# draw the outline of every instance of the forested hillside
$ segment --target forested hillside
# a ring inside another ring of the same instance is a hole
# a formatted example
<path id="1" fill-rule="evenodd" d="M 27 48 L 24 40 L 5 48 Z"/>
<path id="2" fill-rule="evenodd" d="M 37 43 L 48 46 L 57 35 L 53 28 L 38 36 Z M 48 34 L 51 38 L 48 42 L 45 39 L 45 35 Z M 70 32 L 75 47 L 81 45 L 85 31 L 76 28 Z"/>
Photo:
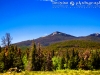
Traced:
<path id="1" fill-rule="evenodd" d="M 18 47 L 14 45 L 12 45 L 4 47 L 0 47 L 0 72 L 4 72 L 8 71 L 10 68 L 14 68 L 17 67 L 18 69 L 32 71 L 50 71 L 54 70 L 69 69 L 83 69 L 87 70 L 100 69 L 100 43 L 96 42 L 81 40 L 73 40 L 69 41 L 66 41 L 53 44 L 49 45 L 50 46 L 42 47 L 38 42 L 38 45 L 36 45 L 34 41 L 32 42 L 31 46 L 26 47 L 22 48 Z"/>
<path id="2" fill-rule="evenodd" d="M 99 42 L 95 42 L 88 40 L 71 40 L 67 41 L 64 41 L 52 44 L 46 47 L 43 47 L 51 50 L 57 50 L 62 49 L 60 50 L 69 49 L 73 49 L 77 50 L 81 49 L 79 50 L 92 49 L 100 49 L 100 43 Z"/>

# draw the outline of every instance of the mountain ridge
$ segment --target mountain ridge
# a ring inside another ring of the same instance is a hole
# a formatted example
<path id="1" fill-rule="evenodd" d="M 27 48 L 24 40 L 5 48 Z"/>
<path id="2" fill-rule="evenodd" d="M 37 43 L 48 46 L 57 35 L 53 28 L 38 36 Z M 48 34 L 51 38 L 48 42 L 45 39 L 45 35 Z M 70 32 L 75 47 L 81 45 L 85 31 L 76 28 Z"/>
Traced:
<path id="1" fill-rule="evenodd" d="M 38 39 L 34 39 L 34 40 L 36 44 L 39 43 L 43 46 L 47 46 L 53 43 L 59 42 L 67 40 L 88 40 L 98 42 L 100 42 L 100 34 L 98 33 L 94 33 L 86 36 L 82 36 L 78 37 L 68 34 L 57 31 L 54 32 L 46 36 L 37 38 Z M 33 40 L 25 40 L 27 41 L 23 41 L 21 42 L 15 43 L 15 45 L 20 46 L 30 46 L 32 41 Z"/>

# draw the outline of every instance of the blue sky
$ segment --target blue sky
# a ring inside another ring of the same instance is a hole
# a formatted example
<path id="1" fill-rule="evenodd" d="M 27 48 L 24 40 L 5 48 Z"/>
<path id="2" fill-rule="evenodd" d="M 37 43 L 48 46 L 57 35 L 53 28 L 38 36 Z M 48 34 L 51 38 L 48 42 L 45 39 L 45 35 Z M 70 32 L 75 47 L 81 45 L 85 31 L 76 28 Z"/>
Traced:
<path id="1" fill-rule="evenodd" d="M 100 8 L 54 8 L 52 3 L 51 1 L 35 0 L 0 0 L 0 38 L 5 35 L 6 32 L 10 33 L 13 38 L 13 39 L 12 43 L 19 42 L 21 41 L 34 39 L 38 38 L 42 36 L 44 36 L 53 32 L 58 31 L 62 32 L 76 36 L 85 36 L 93 33 L 100 32 Z M 68 1 L 66 0 L 57 0 L 60 1 Z M 79 0 L 68 0 L 71 1 L 77 1 Z M 92 1 L 94 0 L 85 0 L 86 1 Z M 94 1 L 99 1 L 100 0 L 96 0 Z M 84 0 L 80 0 L 80 1 L 84 1 Z M 1 44 L 1 40 L 0 42 Z"/>

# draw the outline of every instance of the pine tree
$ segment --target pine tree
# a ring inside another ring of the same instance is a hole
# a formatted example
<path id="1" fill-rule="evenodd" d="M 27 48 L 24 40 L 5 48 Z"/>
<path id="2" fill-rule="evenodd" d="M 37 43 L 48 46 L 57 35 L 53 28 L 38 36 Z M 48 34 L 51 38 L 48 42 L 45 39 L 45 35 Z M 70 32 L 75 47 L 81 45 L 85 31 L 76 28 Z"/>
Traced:
<path id="1" fill-rule="evenodd" d="M 16 55 L 15 53 L 13 64 L 13 67 L 17 67 L 18 68 L 23 69 L 24 67 L 22 59 L 22 53 L 20 48 L 18 48 L 18 50 L 16 46 L 14 50 L 15 51 Z M 16 51 L 17 49 L 17 53 Z"/>
<path id="2" fill-rule="evenodd" d="M 36 55 L 37 55 L 36 58 L 35 62 L 37 62 L 35 64 L 37 72 L 38 71 L 40 71 L 42 67 L 43 63 L 43 55 L 41 49 L 40 43 L 38 43 L 38 47 Z"/>
<path id="3" fill-rule="evenodd" d="M 46 64 L 46 71 L 51 71 L 52 69 L 52 60 L 50 52 L 47 57 Z"/>
<path id="4" fill-rule="evenodd" d="M 66 66 L 64 67 L 68 68 L 68 62 L 70 58 L 69 56 L 68 49 L 66 51 Z"/>
<path id="5" fill-rule="evenodd" d="M 9 50 L 9 54 L 10 60 L 9 59 L 10 65 L 9 63 L 10 68 L 13 67 L 14 58 L 15 54 L 14 50 L 14 46 L 10 46 Z"/>
<path id="6" fill-rule="evenodd" d="M 64 56 L 62 56 L 61 61 L 61 69 L 65 69 L 64 64 L 65 64 L 65 60 Z"/>
<path id="7" fill-rule="evenodd" d="M 78 51 L 76 50 L 75 52 L 74 48 L 71 52 L 71 55 L 68 61 L 68 68 L 73 69 L 77 69 L 77 64 L 78 66 L 79 60 Z"/>
<path id="8" fill-rule="evenodd" d="M 4 50 L 4 69 L 7 70 L 10 68 L 10 64 L 9 66 L 10 62 L 10 58 L 9 54 L 8 47 L 5 47 Z"/>
<path id="9" fill-rule="evenodd" d="M 94 69 L 100 69 L 100 52 L 97 50 L 95 50 L 94 54 L 93 52 L 92 60 L 92 64 Z"/>
<path id="10" fill-rule="evenodd" d="M 35 70 L 36 66 L 35 68 L 35 60 L 36 54 L 35 56 L 36 52 L 36 46 L 33 40 L 32 43 L 31 49 L 29 55 L 28 63 L 26 67 L 26 70 L 30 71 Z"/>
<path id="11" fill-rule="evenodd" d="M 5 48 L 5 56 L 4 54 L 5 61 L 4 59 L 5 70 L 7 70 L 12 67 L 14 67 L 14 64 L 13 64 L 16 54 L 14 50 L 14 46 L 11 45 L 11 46 Z"/>

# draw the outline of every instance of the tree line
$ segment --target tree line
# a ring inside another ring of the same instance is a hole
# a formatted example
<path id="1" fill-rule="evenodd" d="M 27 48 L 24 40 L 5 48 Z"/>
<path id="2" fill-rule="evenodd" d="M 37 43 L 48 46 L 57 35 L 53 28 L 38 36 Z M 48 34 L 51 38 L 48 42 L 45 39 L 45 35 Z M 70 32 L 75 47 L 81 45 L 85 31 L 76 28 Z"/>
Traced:
<path id="1" fill-rule="evenodd" d="M 40 44 L 36 45 L 34 41 L 32 41 L 32 43 L 30 47 L 25 49 L 24 51 L 20 49 L 20 47 L 15 46 L 17 45 L 6 44 L 4 47 L 0 47 L 0 72 L 4 72 L 8 71 L 11 67 L 12 68 L 16 67 L 23 70 L 32 71 L 49 71 L 65 69 L 83 69 L 87 70 L 100 69 L 100 49 L 97 49 L 93 50 L 95 49 L 85 50 L 76 50 L 73 48 L 70 50 L 66 48 L 64 52 L 61 48 L 59 51 L 55 50 L 48 50 L 50 49 L 44 50 L 46 49 L 42 48 Z"/>

